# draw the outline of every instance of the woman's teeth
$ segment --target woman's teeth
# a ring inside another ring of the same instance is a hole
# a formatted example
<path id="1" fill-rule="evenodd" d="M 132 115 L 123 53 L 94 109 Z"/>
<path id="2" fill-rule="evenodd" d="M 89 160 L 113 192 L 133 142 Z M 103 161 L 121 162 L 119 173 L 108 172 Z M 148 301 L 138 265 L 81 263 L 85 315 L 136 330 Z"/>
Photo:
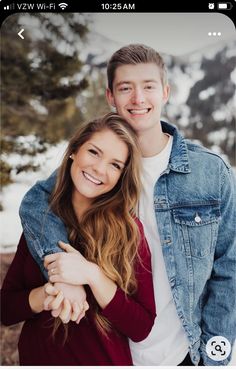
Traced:
<path id="1" fill-rule="evenodd" d="M 102 184 L 102 183 L 101 181 L 97 179 L 85 172 L 83 172 L 84 177 L 90 181 L 98 185 Z"/>

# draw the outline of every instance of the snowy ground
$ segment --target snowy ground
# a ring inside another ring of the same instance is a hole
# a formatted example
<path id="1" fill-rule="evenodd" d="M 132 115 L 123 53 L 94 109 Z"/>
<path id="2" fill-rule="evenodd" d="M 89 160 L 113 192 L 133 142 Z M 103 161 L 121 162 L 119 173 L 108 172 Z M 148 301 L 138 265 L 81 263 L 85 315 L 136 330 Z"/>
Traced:
<path id="1" fill-rule="evenodd" d="M 22 232 L 20 220 L 18 212 L 21 201 L 24 195 L 33 184 L 38 180 L 44 179 L 48 177 L 56 167 L 60 164 L 67 143 L 63 142 L 55 146 L 53 146 L 43 154 L 38 155 L 37 160 L 41 165 L 40 171 L 34 172 L 23 172 L 17 175 L 14 175 L 14 183 L 6 187 L 4 187 L 1 195 L 3 210 L 0 214 L 0 253 L 5 252 L 14 252 Z"/>

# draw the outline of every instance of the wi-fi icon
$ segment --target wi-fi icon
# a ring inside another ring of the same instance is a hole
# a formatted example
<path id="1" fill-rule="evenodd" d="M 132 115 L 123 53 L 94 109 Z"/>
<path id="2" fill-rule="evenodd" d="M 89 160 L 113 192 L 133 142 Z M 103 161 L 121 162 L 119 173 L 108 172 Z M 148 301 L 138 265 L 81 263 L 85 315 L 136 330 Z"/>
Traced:
<path id="1" fill-rule="evenodd" d="M 57 5 L 63 10 L 69 5 L 66 3 L 61 3 Z"/>

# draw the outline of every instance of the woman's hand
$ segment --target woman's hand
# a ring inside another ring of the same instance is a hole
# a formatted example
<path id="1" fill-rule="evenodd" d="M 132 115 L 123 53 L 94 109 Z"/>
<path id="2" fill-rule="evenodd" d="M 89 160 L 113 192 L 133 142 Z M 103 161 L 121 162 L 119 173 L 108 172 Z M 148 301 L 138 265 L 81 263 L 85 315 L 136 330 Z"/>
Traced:
<path id="1" fill-rule="evenodd" d="M 46 284 L 45 292 L 49 295 L 44 303 L 44 310 L 51 310 L 52 317 L 60 317 L 63 322 L 66 323 L 70 321 L 74 321 L 78 324 L 83 317 L 85 316 L 85 312 L 90 308 L 86 300 L 86 294 L 83 286 L 78 286 L 70 285 L 62 283 L 57 283 L 53 285 L 50 283 Z"/>
<path id="2" fill-rule="evenodd" d="M 29 299 L 29 303 L 31 310 L 35 313 L 39 313 L 43 311 L 44 309 L 44 302 L 47 296 L 47 294 L 45 290 L 46 288 L 46 286 L 45 285 L 33 289 L 30 291 L 28 301 Z"/>
<path id="3" fill-rule="evenodd" d="M 50 283 L 49 282 L 44 285 L 44 289 L 46 296 L 43 304 L 44 308 L 44 310 L 48 310 L 55 311 L 59 309 L 62 305 L 64 299 L 64 295 L 63 292 Z"/>
<path id="4" fill-rule="evenodd" d="M 47 255 L 44 260 L 44 265 L 48 271 L 49 279 L 51 283 L 60 282 L 76 285 L 80 285 L 89 284 L 91 276 L 93 273 L 94 267 L 96 264 L 92 263 L 85 259 L 81 253 L 76 250 L 71 246 L 60 241 L 59 246 L 64 249 L 66 253 L 58 253 Z"/>
<path id="5" fill-rule="evenodd" d="M 57 253 L 45 256 L 44 265 L 48 271 L 50 283 L 66 283 L 74 285 L 82 285 L 87 284 L 89 285 L 98 304 L 103 308 L 109 303 L 114 296 L 117 288 L 116 283 L 106 276 L 102 270 L 98 265 L 87 260 L 76 250 L 71 246 L 62 242 L 59 242 L 59 246 L 64 249 L 67 253 Z M 67 301 L 65 304 L 65 318 L 69 311 L 69 307 Z"/>
<path id="6" fill-rule="evenodd" d="M 62 291 L 61 291 L 50 284 L 48 283 L 44 285 L 31 290 L 29 296 L 29 304 L 31 308 L 34 313 L 39 313 L 43 311 L 44 310 L 48 310 L 47 308 L 49 304 L 54 308 L 59 308 L 64 298 Z"/>
<path id="7" fill-rule="evenodd" d="M 86 310 L 90 309 L 89 308 L 87 301 L 85 303 L 81 310 L 81 306 L 76 302 L 71 303 L 70 302 L 66 297 L 63 301 L 62 306 L 59 308 L 58 312 L 60 309 L 60 313 L 55 313 L 58 311 L 53 311 L 53 316 L 56 317 L 60 317 L 63 323 L 68 323 L 69 321 L 73 321 L 77 323 L 77 325 L 80 321 L 85 315 Z"/>

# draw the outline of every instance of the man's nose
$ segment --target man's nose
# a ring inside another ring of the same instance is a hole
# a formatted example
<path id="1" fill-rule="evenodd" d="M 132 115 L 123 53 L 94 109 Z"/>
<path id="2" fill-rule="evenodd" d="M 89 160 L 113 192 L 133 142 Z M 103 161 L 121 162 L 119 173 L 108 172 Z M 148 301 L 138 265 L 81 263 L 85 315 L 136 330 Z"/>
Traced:
<path id="1" fill-rule="evenodd" d="M 140 104 L 144 103 L 145 100 L 143 91 L 141 90 L 143 89 L 137 88 L 135 89 L 134 90 L 132 96 L 132 103 L 135 104 Z"/>

